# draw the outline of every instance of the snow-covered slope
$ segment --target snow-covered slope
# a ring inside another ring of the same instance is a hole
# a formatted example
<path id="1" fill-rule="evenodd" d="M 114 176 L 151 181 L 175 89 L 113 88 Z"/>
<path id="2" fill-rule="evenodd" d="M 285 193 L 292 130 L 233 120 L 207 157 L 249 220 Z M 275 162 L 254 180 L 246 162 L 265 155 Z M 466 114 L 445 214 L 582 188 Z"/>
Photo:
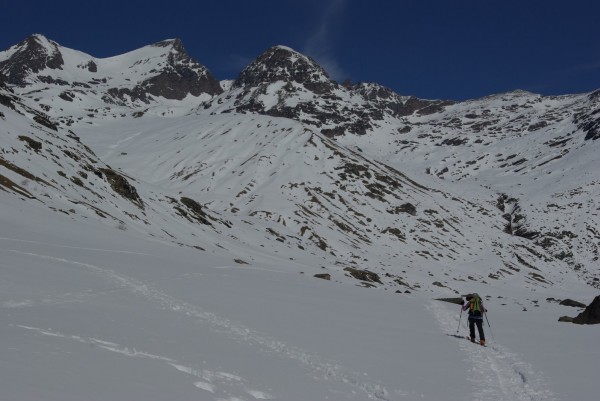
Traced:
<path id="1" fill-rule="evenodd" d="M 596 287 L 600 284 L 598 274 L 600 237 L 599 190 L 598 128 L 600 104 L 597 93 L 554 97 L 546 97 L 519 91 L 448 106 L 442 112 L 425 117 L 416 115 L 405 118 L 405 128 L 401 135 L 388 129 L 370 133 L 362 137 L 353 136 L 340 139 L 340 143 L 363 148 L 369 155 L 397 167 L 411 165 L 414 176 L 426 181 L 425 175 L 435 177 L 433 181 L 442 187 L 458 188 L 468 192 L 470 199 L 496 206 L 503 214 L 506 232 L 524 237 L 543 248 L 554 257 L 564 261 Z"/>
<path id="2" fill-rule="evenodd" d="M 487 302 L 490 329 L 486 324 L 487 349 L 465 341 L 465 318 L 454 305 L 436 301 L 423 292 L 401 295 L 321 280 L 283 268 L 282 263 L 263 254 L 250 265 L 235 264 L 227 251 L 201 252 L 129 230 L 125 231 L 92 221 L 67 218 L 37 202 L 27 208 L 27 213 L 17 213 L 24 201 L 0 192 L 2 231 L 0 238 L 0 382 L 2 386 L 0 399 L 13 400 L 148 400 L 302 400 L 311 399 L 350 400 L 461 400 L 468 399 L 521 400 L 594 400 L 598 394 L 591 384 L 596 376 L 598 327 L 570 325 L 556 321 L 556 316 L 575 313 L 573 308 L 546 301 L 537 293 L 513 288 Z M 564 287 L 555 293 L 577 292 L 583 301 L 589 297 L 578 287 Z M 487 287 L 464 282 L 464 290 Z M 514 303 L 513 298 L 520 298 L 525 306 Z"/>
<path id="3" fill-rule="evenodd" d="M 477 204 L 456 194 L 421 185 L 397 170 L 368 159 L 293 121 L 263 116 L 251 117 L 231 115 L 203 116 L 192 115 L 175 120 L 153 117 L 123 119 L 103 125 L 104 135 L 97 135 L 97 127 L 73 127 L 75 134 L 57 126 L 57 131 L 68 139 L 63 140 L 49 128 L 43 126 L 35 136 L 18 135 L 19 129 L 7 131 L 14 153 L 2 157 L 12 166 L 10 179 L 21 171 L 31 171 L 33 162 L 24 163 L 24 155 L 42 165 L 44 179 L 60 183 L 59 189 L 36 180 L 31 183 L 45 197 L 35 196 L 56 210 L 69 211 L 68 205 L 56 205 L 57 201 L 85 205 L 87 212 L 82 216 L 98 215 L 123 228 L 129 225 L 150 235 L 169 238 L 178 243 L 206 248 L 186 232 L 188 223 L 198 223 L 202 232 L 219 232 L 221 236 L 207 242 L 219 244 L 224 240 L 247 249 L 238 258 L 250 264 L 254 252 L 282 253 L 288 260 L 316 258 L 315 266 L 336 278 L 348 275 L 363 279 L 364 285 L 386 285 L 407 290 L 442 287 L 457 293 L 466 273 L 474 281 L 498 280 L 503 285 L 516 285 L 550 287 L 571 278 L 562 262 L 548 257 L 541 248 L 520 237 L 509 236 L 504 232 L 501 212 L 491 205 Z M 31 122 L 12 111 L 4 117 L 10 122 L 13 118 L 26 125 Z M 463 268 L 486 260 L 485 266 Z M 70 141 L 73 147 L 62 146 L 61 141 Z M 67 156 L 66 160 L 55 160 L 57 154 Z M 101 190 L 110 192 L 109 199 Z"/>
<path id="4" fill-rule="evenodd" d="M 593 390 L 579 384 L 591 378 L 598 352 L 588 352 L 598 328 L 557 323 L 558 316 L 576 314 L 553 300 L 569 298 L 589 303 L 599 288 L 598 148 L 598 93 L 546 98 L 520 91 L 462 103 L 424 100 L 399 95 L 376 84 L 336 84 L 313 60 L 284 46 L 271 47 L 232 81 L 219 82 L 186 54 L 179 40 L 165 41 L 112 58 L 96 59 L 36 35 L 0 54 L 0 69 L 7 81 L 0 84 L 0 253 L 0 311 L 4 325 L 0 373 L 6 399 L 359 399 L 461 399 L 468 393 L 475 399 L 538 400 L 593 399 Z M 473 291 L 485 294 L 498 342 L 483 350 L 455 337 L 459 316 L 455 306 L 432 300 Z M 42 355 L 30 374 L 40 386 L 28 386 L 20 376 L 35 355 Z M 559 348 L 566 337 L 575 339 L 569 348 L 547 355 L 547 349 Z M 486 380 L 464 378 L 467 367 L 479 372 Z M 559 361 L 574 373 L 564 376 Z M 432 388 L 431 376 L 441 380 Z"/>

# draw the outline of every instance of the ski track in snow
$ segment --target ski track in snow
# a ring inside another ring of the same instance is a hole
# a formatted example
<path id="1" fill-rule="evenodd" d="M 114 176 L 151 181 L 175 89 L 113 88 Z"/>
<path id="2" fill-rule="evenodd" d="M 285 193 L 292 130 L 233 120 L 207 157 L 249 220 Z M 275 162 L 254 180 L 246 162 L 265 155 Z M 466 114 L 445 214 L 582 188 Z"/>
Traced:
<path id="1" fill-rule="evenodd" d="M 0 240 L 5 241 L 20 242 L 25 243 L 38 244 L 49 245 L 55 247 L 70 249 L 76 249 L 89 251 L 108 252 L 110 253 L 125 254 L 141 255 L 153 257 L 154 255 L 146 253 L 129 251 L 124 250 L 95 248 L 71 246 L 55 244 L 51 244 L 44 242 L 28 240 L 19 239 L 6 237 L 0 237 Z"/>
<path id="2" fill-rule="evenodd" d="M 117 141 L 117 142 L 113 144 L 108 146 L 109 151 L 104 154 L 102 158 L 107 159 L 115 153 L 115 151 L 119 149 L 122 145 L 123 144 L 134 139 L 139 136 L 143 132 L 137 132 L 137 133 L 121 139 Z"/>
<path id="3" fill-rule="evenodd" d="M 86 290 L 75 292 L 69 292 L 58 295 L 52 297 L 46 296 L 42 298 L 34 299 L 28 299 L 16 301 L 14 300 L 9 300 L 2 303 L 0 307 L 7 309 L 18 309 L 35 307 L 40 306 L 56 305 L 74 303 L 81 303 L 93 298 L 109 294 L 115 291 L 115 289 L 110 289 L 106 290 Z"/>
<path id="4" fill-rule="evenodd" d="M 364 375 L 350 370 L 335 362 L 323 360 L 322 358 L 235 322 L 182 300 L 177 299 L 139 280 L 119 274 L 110 269 L 82 262 L 51 256 L 16 250 L 3 249 L 2 251 L 79 266 L 133 293 L 158 304 L 165 309 L 180 313 L 208 324 L 212 329 L 228 335 L 234 339 L 259 345 L 265 351 L 294 360 L 307 369 L 315 380 L 324 379 L 344 384 L 365 394 L 368 399 L 384 401 L 392 401 L 388 390 L 381 384 L 364 380 Z M 175 362 L 168 358 L 155 356 L 145 353 L 136 352 L 128 354 L 128 349 L 104 346 L 103 348 L 130 356 L 172 361 L 174 366 Z M 206 390 L 212 387 L 198 381 L 195 386 Z M 181 369 L 188 369 L 191 375 L 198 377 L 202 376 L 195 371 L 185 367 Z M 394 394 L 404 394 L 401 390 L 395 389 Z M 69 337 L 79 341 L 79 337 Z M 52 332 L 42 333 L 52 335 Z M 263 394 L 257 391 L 255 395 Z M 55 335 L 61 337 L 68 337 L 61 335 Z"/>
<path id="5" fill-rule="evenodd" d="M 546 382 L 542 374 L 534 371 L 531 365 L 521 360 L 518 355 L 512 352 L 507 348 L 490 341 L 486 347 L 481 347 L 461 338 L 457 340 L 460 348 L 465 354 L 470 367 L 467 377 L 474 385 L 473 401 L 484 401 L 488 400 L 503 401 L 555 401 L 556 399 L 551 391 L 546 388 Z M 445 333 L 452 337 L 456 334 L 458 310 L 454 313 L 440 301 L 432 301 L 427 307 Z M 487 335 L 491 334 L 488 330 Z"/>
<path id="6" fill-rule="evenodd" d="M 259 391 L 247 385 L 247 381 L 238 375 L 220 371 L 200 370 L 185 366 L 170 358 L 146 352 L 140 351 L 134 348 L 125 347 L 115 343 L 94 338 L 86 338 L 75 335 L 69 335 L 49 329 L 44 329 L 22 325 L 10 325 L 10 326 L 35 332 L 41 335 L 78 342 L 84 344 L 96 347 L 128 357 L 135 358 L 148 359 L 163 362 L 176 369 L 177 371 L 193 377 L 196 381 L 192 384 L 199 389 L 209 392 L 217 396 L 224 395 L 230 396 L 233 392 L 238 393 L 242 396 L 249 395 L 256 399 L 263 399 L 268 400 L 276 398 L 266 392 Z M 245 398 L 235 398 L 242 401 Z"/>

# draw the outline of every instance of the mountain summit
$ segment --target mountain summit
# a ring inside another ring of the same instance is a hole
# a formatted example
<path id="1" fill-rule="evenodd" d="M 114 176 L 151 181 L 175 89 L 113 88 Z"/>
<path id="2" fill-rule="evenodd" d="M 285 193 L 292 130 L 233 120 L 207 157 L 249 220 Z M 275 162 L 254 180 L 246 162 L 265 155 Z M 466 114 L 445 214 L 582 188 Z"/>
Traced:
<path id="1" fill-rule="evenodd" d="M 207 68 L 201 65 L 191 58 L 185 49 L 180 39 L 176 39 L 158 42 L 150 47 L 166 49 L 167 53 L 160 54 L 163 58 L 166 57 L 166 63 L 161 64 L 162 68 L 159 74 L 140 83 L 138 88 L 141 92 L 163 97 L 167 99 L 174 99 L 181 100 L 189 94 L 196 97 L 203 94 L 214 95 L 221 93 L 222 89 L 220 85 Z"/>
<path id="2" fill-rule="evenodd" d="M 335 137 L 347 132 L 362 135 L 379 126 L 387 118 L 396 118 L 416 113 L 427 114 L 442 110 L 450 102 L 423 100 L 408 96 L 401 96 L 378 84 L 340 84 L 330 78 L 326 71 L 313 59 L 286 46 L 275 46 L 268 49 L 243 70 L 233 84 L 231 93 L 213 99 L 205 106 L 219 112 L 257 113 L 272 116 L 290 118 L 315 127 L 326 136 Z"/>
<path id="3" fill-rule="evenodd" d="M 271 84 L 280 81 L 297 83 L 316 93 L 325 93 L 331 90 L 334 85 L 325 70 L 312 59 L 288 47 L 282 46 L 275 46 L 270 48 L 261 55 L 242 71 L 234 83 L 233 87 L 257 87 L 263 84 Z"/>
<path id="4" fill-rule="evenodd" d="M 27 84 L 27 79 L 31 74 L 35 74 L 47 69 L 62 69 L 64 62 L 61 52 L 57 43 L 48 39 L 44 35 L 38 34 L 34 34 L 9 49 L 5 52 L 4 57 L 0 57 L 0 70 L 6 77 L 7 83 L 11 85 L 24 86 Z"/>

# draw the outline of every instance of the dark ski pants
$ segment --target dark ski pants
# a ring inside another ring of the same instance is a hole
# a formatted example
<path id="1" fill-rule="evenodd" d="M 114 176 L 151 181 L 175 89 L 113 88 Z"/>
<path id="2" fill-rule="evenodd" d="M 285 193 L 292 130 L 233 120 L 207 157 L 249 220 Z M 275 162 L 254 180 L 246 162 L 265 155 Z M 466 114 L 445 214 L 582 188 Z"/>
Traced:
<path id="1" fill-rule="evenodd" d="M 477 327 L 479 335 L 479 339 L 485 341 L 485 337 L 483 329 L 483 319 L 481 318 L 478 319 L 469 317 L 468 321 L 469 323 L 470 335 L 471 339 L 475 339 L 475 324 Z"/>

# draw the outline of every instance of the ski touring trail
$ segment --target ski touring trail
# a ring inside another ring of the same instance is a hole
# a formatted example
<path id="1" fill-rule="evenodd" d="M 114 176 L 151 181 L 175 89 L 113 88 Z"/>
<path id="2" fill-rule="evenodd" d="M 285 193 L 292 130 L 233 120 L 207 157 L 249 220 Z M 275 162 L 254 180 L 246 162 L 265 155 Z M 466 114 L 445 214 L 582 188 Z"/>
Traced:
<path id="1" fill-rule="evenodd" d="M 464 336 L 459 336 L 456 332 L 459 309 L 453 310 L 439 301 L 431 301 L 426 308 L 432 313 L 444 333 L 451 337 L 456 337 L 456 342 L 465 356 L 465 361 L 470 365 L 464 376 L 473 383 L 473 390 L 472 401 L 492 400 L 501 401 L 556 401 L 554 394 L 548 389 L 543 374 L 534 370 L 530 364 L 520 359 L 518 355 L 493 341 L 488 340 L 488 344 L 484 347 L 465 341 Z"/>
<path id="2" fill-rule="evenodd" d="M 21 325 L 10 325 L 10 327 L 21 329 L 36 333 L 40 335 L 52 337 L 68 341 L 73 341 L 93 347 L 95 347 L 131 358 L 137 358 L 157 361 L 165 363 L 185 375 L 192 376 L 194 381 L 193 385 L 197 388 L 216 395 L 216 396 L 236 394 L 240 397 L 246 395 L 250 395 L 253 399 L 262 400 L 270 400 L 276 398 L 266 391 L 258 390 L 245 379 L 235 374 L 222 371 L 213 371 L 206 369 L 199 370 L 188 366 L 183 365 L 174 359 L 142 351 L 135 348 L 127 347 L 111 342 L 95 338 L 88 338 L 76 335 L 71 335 L 46 329 Z M 232 398 L 228 398 L 241 400 L 244 398 Z"/>
<path id="3" fill-rule="evenodd" d="M 88 263 L 58 257 L 12 249 L 0 249 L 0 251 L 19 254 L 27 257 L 48 260 L 78 267 L 96 275 L 132 293 L 156 304 L 162 309 L 178 313 L 207 325 L 213 330 L 228 335 L 232 340 L 258 346 L 264 352 L 293 360 L 307 371 L 310 377 L 316 380 L 324 380 L 336 382 L 348 387 L 349 394 L 363 394 L 367 399 L 385 401 L 390 401 L 404 393 L 397 389 L 390 392 L 381 384 L 367 378 L 362 374 L 342 366 L 334 361 L 329 361 L 317 355 L 273 338 L 268 335 L 184 301 L 171 296 L 147 283 L 115 272 L 111 269 Z M 95 345 L 107 350 L 131 357 L 158 360 L 169 363 L 173 367 L 198 378 L 206 378 L 204 374 L 194 369 L 180 364 L 172 358 L 137 351 L 132 347 L 124 347 L 92 338 L 86 339 L 79 336 L 67 335 L 48 329 L 43 330 L 33 326 L 19 325 L 20 329 L 38 332 L 40 334 Z M 278 396 L 253 390 L 249 393 L 255 398 L 273 399 Z M 207 379 L 195 383 L 196 387 L 209 391 L 215 387 Z"/>

